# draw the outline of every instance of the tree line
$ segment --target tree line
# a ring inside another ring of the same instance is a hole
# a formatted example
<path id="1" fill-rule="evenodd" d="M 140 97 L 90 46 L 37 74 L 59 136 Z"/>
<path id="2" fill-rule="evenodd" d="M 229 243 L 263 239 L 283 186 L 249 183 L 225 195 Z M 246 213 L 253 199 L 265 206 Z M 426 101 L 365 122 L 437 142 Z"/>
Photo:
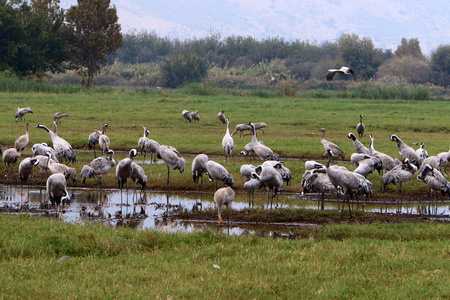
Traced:
<path id="1" fill-rule="evenodd" d="M 212 67 L 224 69 L 241 68 L 251 68 L 263 62 L 277 61 L 286 70 L 286 74 L 277 74 L 282 78 L 290 78 L 297 80 L 323 79 L 324 70 L 344 65 L 352 68 L 357 74 L 359 80 L 369 80 L 385 75 L 401 77 L 412 83 L 430 83 L 447 86 L 450 82 L 450 45 L 442 45 L 432 52 L 430 57 L 425 57 L 422 53 L 419 40 L 415 38 L 407 39 L 403 37 L 395 51 L 376 48 L 371 39 L 353 34 L 342 34 L 338 40 L 319 43 L 299 40 L 286 40 L 281 37 L 271 37 L 261 40 L 248 36 L 229 36 L 223 37 L 218 33 L 211 32 L 206 37 L 181 40 L 158 36 L 155 32 L 132 32 L 122 35 L 115 7 L 111 5 L 109 0 L 78 0 L 77 4 L 66 11 L 60 8 L 58 0 L 0 0 L 0 71 L 11 72 L 23 77 L 42 77 L 49 72 L 63 72 L 67 70 L 75 70 L 83 79 L 82 83 L 88 86 L 92 85 L 94 78 L 107 63 L 139 64 L 148 63 L 158 64 L 164 77 L 165 86 L 175 87 L 190 81 L 199 81 L 207 75 L 207 71 Z"/>
<path id="2" fill-rule="evenodd" d="M 95 76 L 107 62 L 107 54 L 114 53 L 122 44 L 122 34 L 115 7 L 110 5 L 110 0 L 78 0 L 78 4 L 65 11 L 59 7 L 59 0 L 0 0 L 0 71 L 13 73 L 22 77 L 43 77 L 48 72 L 62 72 L 66 70 L 75 70 L 83 79 L 83 84 L 90 87 Z"/>
<path id="3" fill-rule="evenodd" d="M 234 36 L 223 37 L 218 33 L 211 33 L 203 38 L 188 39 L 182 40 L 159 36 L 154 32 L 131 32 L 124 35 L 123 46 L 119 48 L 115 57 L 116 61 L 127 64 L 150 63 L 162 63 L 162 68 L 180 70 L 184 62 L 193 60 L 193 56 L 205 62 L 207 66 L 225 69 L 230 68 L 250 68 L 260 63 L 278 59 L 287 70 L 289 74 L 283 74 L 298 80 L 323 79 L 324 70 L 345 65 L 357 71 L 359 80 L 369 80 L 385 74 L 403 78 L 412 83 L 433 83 L 439 85 L 450 85 L 450 45 L 441 45 L 433 52 L 429 58 L 424 56 L 421 49 L 419 40 L 415 38 L 408 39 L 403 38 L 395 51 L 376 48 L 372 40 L 366 36 L 362 38 L 355 34 L 342 34 L 337 41 L 326 41 L 322 43 L 315 43 L 300 40 L 288 41 L 281 37 L 274 37 L 258 40 L 252 37 Z M 172 69 L 170 65 L 177 65 Z M 191 69 L 195 67 L 188 64 Z"/>

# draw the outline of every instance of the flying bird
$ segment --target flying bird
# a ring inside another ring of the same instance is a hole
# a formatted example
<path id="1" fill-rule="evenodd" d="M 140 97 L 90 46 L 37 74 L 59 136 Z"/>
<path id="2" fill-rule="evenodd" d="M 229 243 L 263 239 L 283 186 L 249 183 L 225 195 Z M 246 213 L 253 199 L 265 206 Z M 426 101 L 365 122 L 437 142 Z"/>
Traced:
<path id="1" fill-rule="evenodd" d="M 347 67 L 343 66 L 339 69 L 329 69 L 325 75 L 327 80 L 328 81 L 332 81 L 332 80 L 336 73 L 342 76 L 345 75 L 347 76 L 356 77 L 352 69 L 351 69 Z"/>

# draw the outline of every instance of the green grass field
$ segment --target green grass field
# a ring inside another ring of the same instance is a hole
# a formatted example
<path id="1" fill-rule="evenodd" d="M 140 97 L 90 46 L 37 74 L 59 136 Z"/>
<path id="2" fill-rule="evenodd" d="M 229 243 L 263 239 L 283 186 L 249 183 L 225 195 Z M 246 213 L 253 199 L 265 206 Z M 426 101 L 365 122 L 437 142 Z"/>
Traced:
<path id="1" fill-rule="evenodd" d="M 95 130 L 100 130 L 103 123 L 109 123 L 108 135 L 117 161 L 127 156 L 126 150 L 137 147 L 137 141 L 143 134 L 142 124 L 150 129 L 149 137 L 163 144 L 172 145 L 185 155 L 187 161 L 185 173 L 171 172 L 175 182 L 170 186 L 175 189 L 193 189 L 190 173 L 190 163 L 196 154 L 205 153 L 218 162 L 225 163 L 221 142 L 227 128 L 217 120 L 217 113 L 222 109 L 230 119 L 232 132 L 236 124 L 251 122 L 266 122 L 269 127 L 258 136 L 285 161 L 285 165 L 293 171 L 293 182 L 292 191 L 299 191 L 299 185 L 304 168 L 301 161 L 291 161 L 286 158 L 325 160 L 324 150 L 320 142 L 320 128 L 327 128 L 325 138 L 338 144 L 346 153 L 346 161 L 355 150 L 351 140 L 347 138 L 347 133 L 356 131 L 355 127 L 359 120 L 359 114 L 363 114 L 367 132 L 361 140 L 368 147 L 370 134 L 375 135 L 375 148 L 394 157 L 399 157 L 396 145 L 388 139 L 394 133 L 414 148 L 413 142 L 423 142 L 430 155 L 449 150 L 450 144 L 448 137 L 450 129 L 448 119 L 450 108 L 448 101 L 423 101 L 316 98 L 259 97 L 217 96 L 200 96 L 171 91 L 155 92 L 114 91 L 100 92 L 96 90 L 69 94 L 59 93 L 0 93 L 0 142 L 4 149 L 12 147 L 16 138 L 25 133 L 25 121 L 14 122 L 14 114 L 17 107 L 31 107 L 35 113 L 25 116 L 30 125 L 30 144 L 23 154 L 31 156 L 31 146 L 35 143 L 51 143 L 48 133 L 41 129 L 33 128 L 39 123 L 50 126 L 54 112 L 68 112 L 70 117 L 62 119 L 58 135 L 69 141 L 76 150 L 86 150 L 88 135 Z M 228 171 L 234 175 L 238 189 L 243 185 L 238 171 L 241 165 L 249 161 L 238 154 L 251 140 L 251 136 L 241 137 L 234 135 L 235 159 L 227 165 Z M 166 165 L 145 165 L 144 169 L 150 175 L 149 188 L 165 188 Z M 180 112 L 185 109 L 191 111 L 198 110 L 202 121 L 186 124 Z M 73 166 L 79 170 L 93 159 L 92 153 L 78 152 L 78 162 Z M 406 193 L 409 187 L 414 191 L 418 189 L 426 190 L 423 183 L 413 182 L 404 186 Z M 115 186 L 113 173 L 103 178 L 106 185 Z M 370 180 L 378 180 L 378 175 L 371 174 Z M 5 173 L 5 168 L 2 164 L 0 172 Z"/>
<path id="2" fill-rule="evenodd" d="M 244 236 L 237 237 L 214 233 L 170 234 L 121 228 L 114 229 L 93 225 L 78 226 L 44 218 L 21 216 L 0 215 L 0 299 L 20 298 L 147 299 L 393 299 L 446 299 L 450 296 L 449 266 L 449 224 L 429 223 L 379 224 L 366 225 L 348 224 L 320 226 L 301 240 L 268 239 Z M 78 161 L 73 165 L 78 171 L 93 159 L 93 153 L 86 153 L 88 135 L 95 130 L 100 130 L 103 123 L 108 123 L 111 148 L 116 150 L 115 160 L 123 159 L 143 134 L 142 125 L 148 126 L 151 138 L 163 144 L 175 146 L 187 159 L 186 173 L 172 172 L 170 186 L 165 185 L 166 168 L 164 164 L 144 165 L 149 180 L 148 189 L 195 190 L 190 173 L 190 164 L 196 154 L 205 153 L 218 162 L 225 164 L 221 143 L 226 127 L 217 120 L 217 113 L 223 109 L 233 124 L 264 121 L 269 125 L 260 139 L 279 154 L 293 173 L 293 182 L 285 190 L 299 193 L 304 165 L 302 159 L 324 160 L 319 128 L 327 128 L 326 138 L 345 149 L 347 161 L 354 149 L 346 134 L 354 131 L 362 113 L 367 132 L 361 142 L 369 144 L 368 133 L 375 135 L 375 149 L 399 158 L 397 147 L 388 137 L 394 132 L 408 144 L 424 142 L 431 156 L 450 149 L 448 116 L 450 112 L 448 101 L 425 101 L 254 97 L 222 96 L 195 96 L 177 92 L 159 92 L 149 93 L 114 91 L 100 92 L 93 91 L 79 93 L 0 93 L 0 143 L 4 149 L 12 147 L 16 138 L 25 133 L 25 122 L 14 122 L 16 108 L 30 106 L 35 113 L 25 116 L 30 125 L 30 144 L 22 155 L 31 155 L 31 144 L 44 142 L 52 144 L 47 132 L 33 127 L 40 123 L 49 126 L 56 111 L 68 112 L 70 117 L 62 119 L 59 135 L 67 140 L 76 148 Z M 237 155 L 252 138 L 235 136 L 235 158 L 225 166 L 235 177 L 238 191 L 244 182 L 239 173 L 240 166 L 249 161 Z M 404 194 L 420 193 L 426 197 L 427 186 L 414 179 L 404 185 Z M 181 114 L 183 109 L 199 110 L 201 122 L 186 124 Z M 375 184 L 375 193 L 395 197 L 398 193 L 395 187 L 383 193 L 378 190 L 379 174 L 371 174 L 368 178 Z M 113 171 L 101 180 L 106 185 L 116 187 Z M 0 164 L 0 176 L 5 179 L 6 167 Z M 94 180 L 89 180 L 86 186 L 95 186 Z M 35 183 L 44 184 L 34 177 Z M 212 183 L 206 187 L 213 190 Z"/>
<path id="3" fill-rule="evenodd" d="M 446 299 L 450 294 L 450 233 L 448 224 L 419 223 L 363 225 L 344 225 L 320 227 L 307 238 L 300 240 L 287 240 L 240 236 L 228 236 L 211 232 L 186 234 L 166 234 L 149 231 L 136 231 L 122 228 L 114 229 L 94 225 L 78 226 L 44 218 L 0 215 L 0 290 L 2 299 L 40 299 L 45 298 L 66 299 L 265 299 Z"/>

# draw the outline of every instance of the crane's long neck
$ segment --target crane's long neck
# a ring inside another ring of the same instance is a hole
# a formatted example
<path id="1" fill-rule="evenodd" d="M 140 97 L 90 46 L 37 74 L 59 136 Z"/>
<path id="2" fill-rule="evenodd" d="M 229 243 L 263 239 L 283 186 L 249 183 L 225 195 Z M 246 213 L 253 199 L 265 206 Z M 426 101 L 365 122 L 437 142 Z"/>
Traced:
<path id="1" fill-rule="evenodd" d="M 56 136 L 56 134 L 48 128 L 45 126 L 40 124 L 39 126 L 38 124 L 38 128 L 41 128 L 47 131 L 49 134 L 52 140 L 53 141 Z"/>
<path id="2" fill-rule="evenodd" d="M 256 143 L 258 142 L 256 134 L 256 130 L 254 125 L 255 124 L 251 123 L 252 131 L 253 131 L 252 138 L 252 143 Z"/>
<path id="3" fill-rule="evenodd" d="M 147 137 L 148 133 L 147 135 L 147 127 L 143 126 L 144 132 L 144 133 L 143 137 Z"/>
<path id="4" fill-rule="evenodd" d="M 54 134 L 57 135 L 58 126 L 56 121 L 53 121 L 53 123 L 55 127 L 55 129 Z"/>
<path id="5" fill-rule="evenodd" d="M 321 138 L 319 139 L 324 140 L 325 130 L 322 130 Z"/>
<path id="6" fill-rule="evenodd" d="M 47 169 L 48 169 L 50 162 L 50 158 L 51 160 L 50 154 L 46 153 L 47 159 L 47 166 L 46 164 Z"/>
<path id="7" fill-rule="evenodd" d="M 330 165 L 332 157 L 332 155 L 330 151 L 330 150 L 327 151 L 328 155 L 328 158 L 326 166 L 326 169 L 329 170 Z"/>

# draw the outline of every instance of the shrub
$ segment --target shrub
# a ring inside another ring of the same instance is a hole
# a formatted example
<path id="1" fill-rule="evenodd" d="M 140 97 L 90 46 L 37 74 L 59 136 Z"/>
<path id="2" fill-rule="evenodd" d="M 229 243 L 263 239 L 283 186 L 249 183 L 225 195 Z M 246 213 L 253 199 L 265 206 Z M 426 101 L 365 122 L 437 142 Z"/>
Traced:
<path id="1" fill-rule="evenodd" d="M 184 84 L 194 82 L 198 82 L 206 76 L 208 68 L 206 61 L 196 55 L 191 53 L 181 54 L 170 55 L 165 58 L 162 64 L 161 68 L 164 81 L 164 85 L 168 87 L 175 88 Z"/>

